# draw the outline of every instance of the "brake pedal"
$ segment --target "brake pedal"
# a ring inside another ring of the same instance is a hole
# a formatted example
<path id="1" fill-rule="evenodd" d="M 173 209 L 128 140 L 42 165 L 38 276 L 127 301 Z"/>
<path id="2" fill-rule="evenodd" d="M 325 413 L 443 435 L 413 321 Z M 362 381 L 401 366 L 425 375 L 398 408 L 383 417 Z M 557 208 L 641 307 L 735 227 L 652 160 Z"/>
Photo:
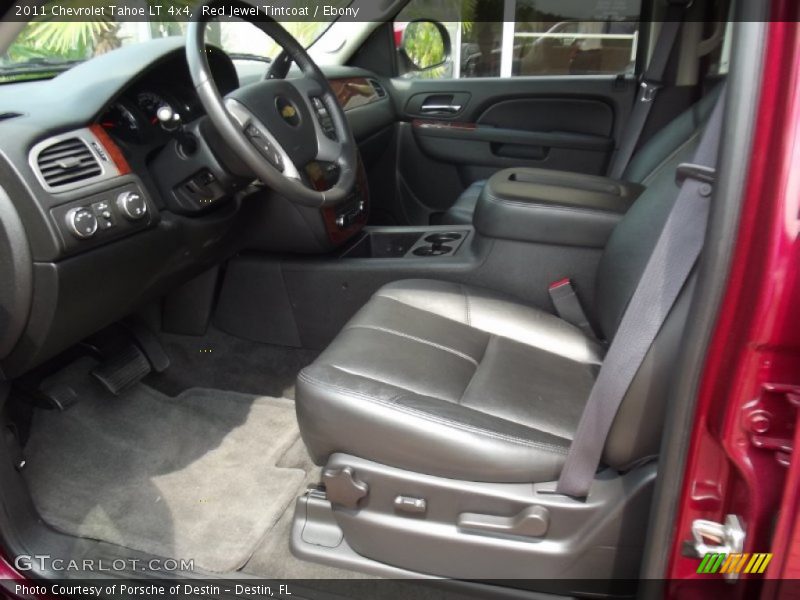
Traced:
<path id="1" fill-rule="evenodd" d="M 110 392 L 114 395 L 118 395 L 138 382 L 152 371 L 151 365 L 147 358 L 140 348 L 135 343 L 129 343 L 92 370 L 91 374 Z"/>

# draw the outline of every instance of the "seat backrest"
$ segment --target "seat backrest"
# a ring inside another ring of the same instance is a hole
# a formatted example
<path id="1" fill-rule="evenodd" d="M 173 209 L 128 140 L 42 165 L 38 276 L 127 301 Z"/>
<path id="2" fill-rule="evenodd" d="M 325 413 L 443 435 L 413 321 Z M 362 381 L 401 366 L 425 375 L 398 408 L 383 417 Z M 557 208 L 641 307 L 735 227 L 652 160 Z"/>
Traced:
<path id="1" fill-rule="evenodd" d="M 640 148 L 634 154 L 623 175 L 623 180 L 649 185 L 649 181 L 657 172 L 662 164 L 688 140 L 695 133 L 699 126 L 709 118 L 722 86 L 718 85 L 701 99 L 671 121 L 654 135 Z"/>
<path id="2" fill-rule="evenodd" d="M 699 142 L 704 126 L 711 114 L 722 86 L 718 86 L 657 134 L 636 156 L 630 167 L 638 172 L 650 169 L 641 181 L 647 186 L 645 190 L 616 227 L 609 239 L 598 267 L 598 275 L 595 288 L 597 313 L 596 317 L 603 336 L 608 340 L 612 339 L 653 249 L 678 193 L 678 188 L 675 182 L 675 173 L 679 164 L 690 161 Z"/>
<path id="3" fill-rule="evenodd" d="M 604 337 L 609 340 L 613 338 L 679 192 L 674 173 L 680 163 L 691 161 L 701 137 L 703 128 L 710 115 L 718 95 L 718 87 L 657 135 L 663 145 L 672 149 L 645 178 L 647 187 L 612 233 L 599 264 L 595 289 L 596 320 Z M 603 462 L 612 467 L 621 468 L 658 452 L 666 396 L 669 391 L 671 368 L 675 364 L 689 306 L 690 288 L 694 285 L 691 279 L 685 287 L 637 373 L 621 405 L 606 443 Z"/>

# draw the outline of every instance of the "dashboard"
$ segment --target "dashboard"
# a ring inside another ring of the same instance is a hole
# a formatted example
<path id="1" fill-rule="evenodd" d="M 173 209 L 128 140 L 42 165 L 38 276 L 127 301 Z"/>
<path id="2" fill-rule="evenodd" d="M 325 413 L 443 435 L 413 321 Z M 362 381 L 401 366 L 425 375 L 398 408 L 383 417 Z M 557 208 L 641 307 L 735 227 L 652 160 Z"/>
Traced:
<path id="1" fill-rule="evenodd" d="M 183 38 L 166 38 L 115 50 L 74 67 L 54 79 L 0 85 L 0 250 L 8 260 L 0 260 L 0 315 L 8 315 L 0 325 L 0 371 L 6 378 L 20 375 L 101 328 L 112 323 L 242 249 L 243 240 L 252 239 L 253 212 L 245 206 L 280 206 L 269 189 L 256 185 L 213 130 L 196 95 L 188 70 Z M 270 250 L 295 251 L 290 246 L 269 246 L 269 238 L 291 240 L 307 237 L 319 253 L 345 242 L 366 223 L 369 198 L 363 171 L 351 198 L 340 207 L 309 212 L 302 221 L 317 223 L 315 231 L 293 235 L 278 211 L 270 210 L 257 236 Z M 343 67 L 324 70 L 344 107 L 357 140 L 395 122 L 395 110 L 377 77 L 365 71 Z M 217 86 L 223 95 L 239 87 L 239 80 L 233 61 L 219 49 L 209 47 L 208 60 Z M 335 176 L 326 164 L 311 164 L 305 169 L 309 184 L 320 190 Z M 181 144 L 192 138 L 198 146 L 183 154 Z"/>
<path id="2" fill-rule="evenodd" d="M 172 115 L 179 114 L 183 118 L 191 120 L 199 115 L 184 101 L 179 100 L 173 90 L 154 89 L 145 87 L 138 91 L 132 92 L 114 102 L 106 113 L 101 116 L 100 125 L 114 137 L 122 141 L 130 143 L 143 143 L 162 140 L 168 135 L 159 125 L 159 115 Z"/>
<path id="3" fill-rule="evenodd" d="M 162 125 L 158 115 L 177 115 L 181 123 L 189 123 L 203 116 L 204 112 L 187 73 L 184 56 L 180 55 L 164 61 L 137 81 L 112 103 L 97 121 L 112 137 L 126 144 L 153 144 L 164 143 L 169 137 L 169 133 Z M 221 52 L 209 53 L 209 59 L 220 92 L 224 95 L 239 87 L 238 77 L 232 62 Z"/>

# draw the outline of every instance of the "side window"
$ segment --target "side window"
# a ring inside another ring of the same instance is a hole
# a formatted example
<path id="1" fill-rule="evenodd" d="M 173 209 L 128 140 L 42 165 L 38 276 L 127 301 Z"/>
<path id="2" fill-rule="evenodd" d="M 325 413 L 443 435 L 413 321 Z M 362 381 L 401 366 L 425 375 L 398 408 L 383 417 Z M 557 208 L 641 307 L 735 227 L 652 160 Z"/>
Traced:
<path id="1" fill-rule="evenodd" d="M 587 0 L 580 2 L 553 0 L 412 0 L 400 13 L 394 22 L 395 44 L 398 52 L 400 75 L 409 78 L 444 78 L 619 74 L 634 71 L 639 35 L 640 0 Z M 433 65 L 421 64 L 408 58 L 410 54 L 423 55 L 427 44 L 442 46 L 437 36 L 423 37 L 422 21 L 436 23 L 442 33 L 446 33 L 444 44 L 447 54 L 442 63 Z"/>

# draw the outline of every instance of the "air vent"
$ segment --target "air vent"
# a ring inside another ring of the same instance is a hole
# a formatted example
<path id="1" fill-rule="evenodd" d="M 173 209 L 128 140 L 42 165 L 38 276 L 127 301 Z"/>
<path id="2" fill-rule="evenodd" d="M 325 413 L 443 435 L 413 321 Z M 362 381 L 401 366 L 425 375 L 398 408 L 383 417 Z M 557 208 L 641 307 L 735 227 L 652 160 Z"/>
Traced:
<path id="1" fill-rule="evenodd" d="M 102 174 L 102 169 L 98 161 L 86 143 L 80 137 L 73 137 L 48 146 L 39 152 L 37 159 L 37 165 L 44 182 L 52 188 L 58 188 L 96 177 Z"/>
<path id="2" fill-rule="evenodd" d="M 386 96 L 386 92 L 379 82 L 373 79 L 369 79 L 370 84 L 374 90 L 378 97 L 383 98 Z"/>

